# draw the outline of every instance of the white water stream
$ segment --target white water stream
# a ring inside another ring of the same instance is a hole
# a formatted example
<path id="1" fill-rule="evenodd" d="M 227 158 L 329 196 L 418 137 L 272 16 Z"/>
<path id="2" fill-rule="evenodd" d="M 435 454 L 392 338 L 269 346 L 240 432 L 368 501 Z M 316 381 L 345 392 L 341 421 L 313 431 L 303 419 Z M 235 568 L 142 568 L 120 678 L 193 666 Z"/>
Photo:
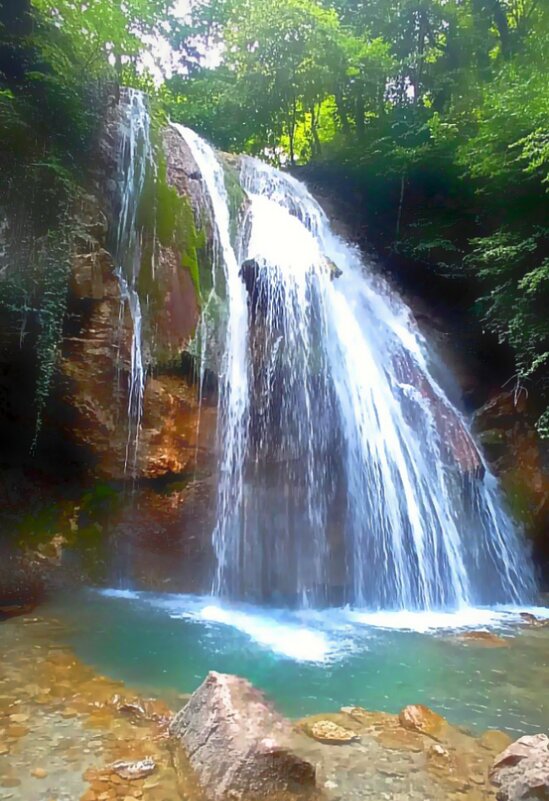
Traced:
<path id="1" fill-rule="evenodd" d="M 135 469 L 138 451 L 146 377 L 146 368 L 143 357 L 142 309 L 137 286 L 141 265 L 143 245 L 138 218 L 139 209 L 148 169 L 154 170 L 154 157 L 151 139 L 151 125 L 150 116 L 143 93 L 132 89 L 128 89 L 128 102 L 124 107 L 126 116 L 122 123 L 118 158 L 120 175 L 122 179 L 119 189 L 120 206 L 115 243 L 115 271 L 119 282 L 121 302 L 120 313 L 120 343 L 122 339 L 122 327 L 124 323 L 124 311 L 127 304 L 132 322 L 127 414 L 128 433 L 125 462 L 125 468 Z"/>

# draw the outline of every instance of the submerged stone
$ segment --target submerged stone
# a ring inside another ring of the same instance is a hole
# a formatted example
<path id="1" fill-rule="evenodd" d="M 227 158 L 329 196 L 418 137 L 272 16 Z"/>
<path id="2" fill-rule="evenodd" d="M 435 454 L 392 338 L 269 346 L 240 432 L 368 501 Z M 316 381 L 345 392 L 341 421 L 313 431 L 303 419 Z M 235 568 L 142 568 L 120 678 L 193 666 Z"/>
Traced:
<path id="1" fill-rule="evenodd" d="M 474 644 L 486 647 L 500 648 L 509 646 L 508 640 L 498 635 L 488 631 L 481 630 L 477 631 L 471 631 L 460 634 L 456 639 L 461 642 Z"/>
<path id="2" fill-rule="evenodd" d="M 402 727 L 409 730 L 432 737 L 439 735 L 441 731 L 446 724 L 446 720 L 427 706 L 420 704 L 406 706 L 399 714 L 399 720 Z"/>
<path id="3" fill-rule="evenodd" d="M 121 760 L 112 764 L 110 768 L 116 776 L 110 779 L 116 784 L 117 777 L 128 780 L 136 780 L 145 778 L 153 773 L 156 769 L 156 763 L 154 759 L 150 757 L 143 758 L 145 759 L 134 761 L 127 761 Z"/>
<path id="4" fill-rule="evenodd" d="M 310 735 L 317 741 L 330 744 L 344 744 L 356 741 L 360 739 L 356 733 L 350 730 L 338 725 L 332 721 L 328 720 L 322 720 L 313 724 L 310 729 Z"/>

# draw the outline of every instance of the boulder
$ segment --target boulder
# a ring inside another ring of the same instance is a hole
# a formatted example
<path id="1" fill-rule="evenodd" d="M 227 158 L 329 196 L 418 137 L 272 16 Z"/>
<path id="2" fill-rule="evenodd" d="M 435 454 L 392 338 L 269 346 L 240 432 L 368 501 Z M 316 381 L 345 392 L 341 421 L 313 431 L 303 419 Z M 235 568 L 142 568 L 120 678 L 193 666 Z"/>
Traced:
<path id="1" fill-rule="evenodd" d="M 426 706 L 421 704 L 407 705 L 399 714 L 399 722 L 403 728 L 413 731 L 435 738 L 445 726 L 446 722 L 444 718 Z"/>
<path id="2" fill-rule="evenodd" d="M 494 761 L 490 774 L 491 782 L 498 787 L 497 796 L 498 801 L 549 801 L 549 736 L 541 733 L 536 735 L 523 736 L 505 749 Z"/>
<path id="3" fill-rule="evenodd" d="M 291 724 L 270 706 L 261 692 L 244 679 L 235 676 L 211 672 L 170 725 L 174 760 L 183 797 L 193 796 L 192 786 L 198 785 L 199 791 L 194 796 L 209 801 L 293 801 L 318 797 L 315 766 L 295 752 L 294 747 L 298 735 L 293 732 Z"/>

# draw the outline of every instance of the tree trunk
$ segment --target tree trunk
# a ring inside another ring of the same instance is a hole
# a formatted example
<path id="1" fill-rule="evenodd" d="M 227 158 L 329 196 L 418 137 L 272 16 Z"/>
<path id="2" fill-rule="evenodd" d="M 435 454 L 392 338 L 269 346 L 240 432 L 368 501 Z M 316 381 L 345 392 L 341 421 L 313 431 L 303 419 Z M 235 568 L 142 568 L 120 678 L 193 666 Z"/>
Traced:
<path id="1" fill-rule="evenodd" d="M 403 205 L 405 185 L 405 180 L 406 172 L 404 169 L 401 176 L 401 182 L 399 202 L 398 210 L 397 215 L 396 226 L 395 239 L 398 241 L 400 237 L 400 233 L 401 221 Z"/>
<path id="2" fill-rule="evenodd" d="M 341 95 L 340 91 L 336 91 L 335 95 L 335 99 L 337 111 L 343 132 L 347 136 L 349 136 L 351 132 L 350 126 L 342 95 Z"/>
<path id="3" fill-rule="evenodd" d="M 360 141 L 364 138 L 365 128 L 365 104 L 364 97 L 361 92 L 356 98 L 355 105 L 355 117 L 357 136 Z"/>
<path id="4" fill-rule="evenodd" d="M 321 153 L 321 145 L 320 140 L 318 134 L 318 117 L 315 109 L 315 105 L 313 102 L 311 109 L 311 130 L 313 142 L 313 154 L 315 157 L 319 157 Z"/>
<path id="5" fill-rule="evenodd" d="M 502 56 L 504 59 L 508 59 L 511 54 L 511 38 L 507 16 L 505 10 L 502 6 L 500 0 L 489 0 L 491 11 L 499 36 Z"/>

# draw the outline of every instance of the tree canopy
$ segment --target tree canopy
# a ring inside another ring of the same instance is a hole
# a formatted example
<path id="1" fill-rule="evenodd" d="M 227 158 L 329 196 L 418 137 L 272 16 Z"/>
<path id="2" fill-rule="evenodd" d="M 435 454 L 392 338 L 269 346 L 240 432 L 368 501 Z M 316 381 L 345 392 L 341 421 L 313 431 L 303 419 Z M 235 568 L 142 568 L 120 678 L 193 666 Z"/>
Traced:
<path id="1" fill-rule="evenodd" d="M 254 153 L 281 166 L 312 165 L 339 176 L 340 182 L 364 199 L 362 208 L 370 237 L 382 251 L 420 264 L 426 273 L 456 277 L 474 287 L 474 312 L 515 354 L 517 386 L 540 398 L 540 431 L 549 434 L 549 316 L 549 225 L 547 221 L 549 181 L 549 96 L 546 73 L 549 56 L 549 6 L 545 0 L 191 0 L 186 5 L 170 0 L 0 0 L 0 121 L 4 145 L 1 156 L 5 187 L 22 178 L 57 201 L 46 205 L 53 214 L 69 183 L 76 179 L 99 117 L 100 86 L 122 82 L 146 88 L 176 121 L 192 126 L 223 149 Z"/>

